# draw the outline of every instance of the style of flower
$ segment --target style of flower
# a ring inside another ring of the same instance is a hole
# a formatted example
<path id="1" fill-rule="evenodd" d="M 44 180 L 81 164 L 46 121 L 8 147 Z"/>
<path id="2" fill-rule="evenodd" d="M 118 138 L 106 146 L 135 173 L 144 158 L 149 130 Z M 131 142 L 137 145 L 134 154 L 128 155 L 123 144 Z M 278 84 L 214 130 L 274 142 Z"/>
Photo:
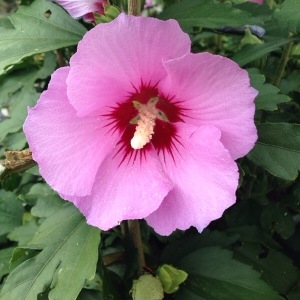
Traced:
<path id="1" fill-rule="evenodd" d="M 87 22 L 95 21 L 94 20 L 94 13 L 104 14 L 104 9 L 103 4 L 107 4 L 107 0 L 51 0 L 51 1 L 56 3 L 63 7 L 73 18 L 78 19 L 83 17 L 83 19 Z"/>
<path id="2" fill-rule="evenodd" d="M 70 62 L 70 67 L 60 68 L 53 74 L 47 91 L 43 92 L 36 106 L 29 110 L 24 129 L 34 160 L 39 164 L 40 172 L 48 184 L 65 199 L 72 201 L 86 217 L 89 224 L 107 230 L 117 225 L 123 220 L 144 218 L 160 235 L 168 235 L 178 228 L 184 230 L 194 225 L 200 232 L 212 221 L 222 216 L 224 210 L 235 203 L 239 175 L 237 166 L 234 160 L 247 154 L 254 145 L 257 135 L 254 123 L 254 99 L 258 92 L 250 86 L 247 72 L 229 59 L 208 53 L 194 54 L 190 53 L 191 42 L 187 34 L 183 33 L 175 20 L 162 21 L 154 18 L 137 17 L 121 14 L 112 22 L 96 26 L 84 36 Z"/>

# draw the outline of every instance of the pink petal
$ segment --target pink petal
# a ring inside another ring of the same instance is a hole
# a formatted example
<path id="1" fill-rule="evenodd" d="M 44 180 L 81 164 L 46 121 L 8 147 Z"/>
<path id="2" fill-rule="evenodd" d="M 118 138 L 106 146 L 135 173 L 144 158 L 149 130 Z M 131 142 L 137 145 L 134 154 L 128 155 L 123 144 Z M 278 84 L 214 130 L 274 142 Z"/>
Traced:
<path id="1" fill-rule="evenodd" d="M 86 34 L 83 39 L 79 44 L 77 53 L 72 57 L 70 62 L 71 70 L 67 80 L 68 88 L 68 95 L 71 103 L 77 111 L 79 116 L 83 116 L 92 113 L 99 113 L 103 107 L 108 106 L 127 99 L 129 95 L 139 88 L 142 82 L 146 84 L 150 83 L 155 84 L 165 76 L 166 72 L 162 64 L 162 59 L 169 59 L 183 55 L 189 52 L 190 48 L 190 40 L 187 34 L 183 33 L 177 22 L 173 20 L 163 21 L 153 18 L 146 18 L 130 16 L 121 13 L 114 21 L 106 24 L 100 24 Z M 89 95 L 88 102 L 85 95 Z"/>
<path id="2" fill-rule="evenodd" d="M 35 107 L 29 110 L 27 118 L 24 125 L 24 130 L 31 150 L 33 154 L 33 159 L 39 164 L 40 172 L 50 186 L 57 191 L 65 194 L 83 196 L 90 194 L 98 168 L 105 157 L 112 149 L 119 138 L 119 134 L 113 134 L 109 133 L 109 138 L 107 138 L 107 127 L 103 127 L 104 121 L 97 116 L 93 117 L 78 118 L 74 109 L 69 103 L 66 93 L 66 79 L 68 75 L 69 67 L 58 69 L 52 76 L 48 89 L 41 95 L 40 99 Z"/>
<path id="3" fill-rule="evenodd" d="M 97 13 L 102 13 L 104 12 L 103 5 L 105 3 L 107 3 L 107 1 L 101 0 L 52 0 L 50 1 L 55 2 L 64 8 L 73 18 L 77 19 L 82 17 L 90 13 L 99 12 Z M 90 19 L 87 20 L 91 21 Z"/>
<path id="4" fill-rule="evenodd" d="M 153 227 L 156 232 L 162 235 L 168 235 L 177 229 L 185 230 L 194 225 L 201 232 L 211 221 L 221 217 L 225 209 L 234 204 L 236 199 L 235 194 L 238 184 L 238 171 L 237 166 L 226 149 L 219 140 L 221 132 L 213 126 L 196 126 L 177 123 L 179 142 L 175 144 L 178 151 L 173 151 L 174 161 L 171 156 L 166 156 L 164 165 L 168 175 L 175 185 L 174 189 L 167 195 L 162 204 L 156 211 L 146 218 L 149 225 Z"/>
<path id="5" fill-rule="evenodd" d="M 186 110 L 186 115 L 185 122 L 194 124 L 198 126 L 212 124 L 222 131 L 221 141 L 228 150 L 234 159 L 244 156 L 252 149 L 257 139 L 257 134 L 254 122 L 254 113 L 255 109 L 254 100 L 258 92 L 250 86 L 249 78 L 247 72 L 239 67 L 236 63 L 224 57 L 207 53 L 200 54 L 188 54 L 183 57 L 171 60 L 165 62 L 165 67 L 168 74 L 165 80 L 161 83 L 160 87 L 165 94 L 175 95 L 175 99 L 182 101 L 182 105 Z"/>
<path id="6" fill-rule="evenodd" d="M 137 159 L 134 161 L 126 161 L 122 162 L 122 156 L 116 151 L 107 157 L 100 167 L 96 178 L 94 187 L 91 195 L 83 198 L 73 197 L 62 195 L 62 197 L 72 201 L 87 218 L 87 223 L 103 230 L 107 230 L 119 224 L 123 220 L 143 218 L 156 210 L 173 186 L 169 179 L 166 175 L 155 151 L 151 150 L 147 153 L 145 158 L 141 160 Z"/>

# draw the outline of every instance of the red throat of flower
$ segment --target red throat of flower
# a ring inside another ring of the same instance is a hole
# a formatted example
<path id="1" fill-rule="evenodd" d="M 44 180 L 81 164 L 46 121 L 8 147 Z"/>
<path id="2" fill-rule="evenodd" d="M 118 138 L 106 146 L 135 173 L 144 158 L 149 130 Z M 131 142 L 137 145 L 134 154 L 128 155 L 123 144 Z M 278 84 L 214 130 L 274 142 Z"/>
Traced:
<path id="1" fill-rule="evenodd" d="M 175 146 L 173 141 L 177 139 L 176 129 L 173 122 L 182 122 L 183 110 L 180 105 L 180 101 L 175 101 L 171 98 L 160 94 L 157 88 L 142 85 L 135 93 L 131 94 L 125 102 L 120 103 L 115 107 L 113 107 L 111 112 L 107 115 L 110 120 L 109 125 L 112 126 L 112 130 L 118 130 L 123 133 L 119 143 L 120 148 L 119 152 L 123 152 L 124 157 L 123 162 L 127 156 L 135 158 L 138 153 L 145 153 L 150 146 L 151 143 L 158 152 L 163 152 L 164 156 L 167 153 L 172 155 Z"/>

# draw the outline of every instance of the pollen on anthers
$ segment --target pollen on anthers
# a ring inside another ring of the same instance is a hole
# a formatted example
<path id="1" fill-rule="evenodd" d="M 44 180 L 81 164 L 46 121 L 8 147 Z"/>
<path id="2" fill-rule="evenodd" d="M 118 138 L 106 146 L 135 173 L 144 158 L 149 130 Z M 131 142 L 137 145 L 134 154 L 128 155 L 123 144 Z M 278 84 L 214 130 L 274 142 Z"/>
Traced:
<path id="1" fill-rule="evenodd" d="M 133 124 L 137 124 L 134 135 L 130 143 L 132 148 L 136 150 L 141 149 L 148 143 L 150 142 L 154 133 L 155 121 L 156 118 L 159 118 L 165 121 L 168 121 L 164 113 L 157 109 L 156 105 L 159 100 L 158 96 L 149 100 L 146 104 L 142 104 L 137 101 L 133 101 L 133 104 L 138 111 L 138 115 L 129 122 Z"/>

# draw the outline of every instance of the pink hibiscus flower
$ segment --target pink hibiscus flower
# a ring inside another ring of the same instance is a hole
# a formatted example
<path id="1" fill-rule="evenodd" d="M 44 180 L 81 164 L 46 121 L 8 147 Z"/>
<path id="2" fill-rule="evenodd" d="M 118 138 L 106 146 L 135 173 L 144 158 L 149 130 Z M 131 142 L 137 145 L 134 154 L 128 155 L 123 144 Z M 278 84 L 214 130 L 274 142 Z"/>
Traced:
<path id="1" fill-rule="evenodd" d="M 254 101 L 257 91 L 250 87 L 248 74 L 234 62 L 226 58 L 208 53 L 190 54 L 190 40 L 175 20 L 163 21 L 151 18 L 129 16 L 122 14 L 110 23 L 98 25 L 87 33 L 79 44 L 77 52 L 71 59 L 69 67 L 60 68 L 53 74 L 47 91 L 42 94 L 36 106 L 30 109 L 24 128 L 34 159 L 38 162 L 41 174 L 52 188 L 56 190 L 63 198 L 73 202 L 86 217 L 89 224 L 107 230 L 119 224 L 123 220 L 144 218 L 160 235 L 168 235 L 177 228 L 184 230 L 194 225 L 200 232 L 213 220 L 220 217 L 226 208 L 235 203 L 238 180 L 238 169 L 234 160 L 245 155 L 253 146 L 257 138 L 254 122 Z"/>
<path id="2" fill-rule="evenodd" d="M 102 14 L 104 13 L 104 9 L 103 4 L 108 4 L 107 0 L 51 0 L 51 1 L 56 3 L 63 7 L 73 18 L 78 19 L 83 17 L 84 20 L 88 22 L 94 21 L 94 17 L 93 13 L 98 12 L 96 13 Z"/>

